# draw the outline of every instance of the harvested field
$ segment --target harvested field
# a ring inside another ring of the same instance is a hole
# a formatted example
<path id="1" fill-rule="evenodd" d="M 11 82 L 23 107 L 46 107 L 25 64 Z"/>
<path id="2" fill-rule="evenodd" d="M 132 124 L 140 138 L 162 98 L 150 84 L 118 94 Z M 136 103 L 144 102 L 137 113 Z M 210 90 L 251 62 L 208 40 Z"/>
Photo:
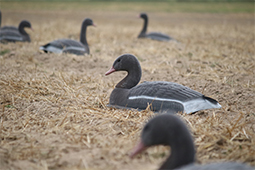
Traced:
<path id="1" fill-rule="evenodd" d="M 202 163 L 226 161 L 239 161 L 255 166 L 255 62 L 254 15 L 250 13 L 211 14 L 207 13 L 186 13 L 150 12 L 148 31 L 159 31 L 170 35 L 182 43 L 153 41 L 145 39 L 136 39 L 142 27 L 142 20 L 137 18 L 138 11 L 66 10 L 37 10 L 30 8 L 26 10 L 20 10 L 2 9 L 2 25 L 17 25 L 21 19 L 28 19 L 32 24 L 34 31 L 27 30 L 31 37 L 32 43 L 18 43 L 0 44 L 0 98 L 1 102 L 0 123 L 0 170 L 25 169 L 29 170 L 64 169 L 113 170 L 124 169 L 129 170 L 134 169 L 141 170 L 156 169 L 169 154 L 169 148 L 161 146 L 151 148 L 131 161 L 128 155 L 140 137 L 140 133 L 145 122 L 155 114 L 149 110 L 143 111 L 111 109 L 107 107 L 110 94 L 114 87 L 123 77 L 126 73 L 118 72 L 105 77 L 104 73 L 112 66 L 114 60 L 120 55 L 126 53 L 134 54 L 140 61 L 143 73 L 141 81 L 170 81 L 182 84 L 218 100 L 223 108 L 200 111 L 191 115 L 179 114 L 189 127 L 193 134 L 197 152 L 197 163 Z M 39 46 L 58 38 L 66 38 L 79 39 L 81 23 L 86 16 L 92 18 L 97 27 L 88 27 L 87 36 L 91 54 L 84 56 L 78 56 L 70 54 L 46 54 L 39 50 Z"/>

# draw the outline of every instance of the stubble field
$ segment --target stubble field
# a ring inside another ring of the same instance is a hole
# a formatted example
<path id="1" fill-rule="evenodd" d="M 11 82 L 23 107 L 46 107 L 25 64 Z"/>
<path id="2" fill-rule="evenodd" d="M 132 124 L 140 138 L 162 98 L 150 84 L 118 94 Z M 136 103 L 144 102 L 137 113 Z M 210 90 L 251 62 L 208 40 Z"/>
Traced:
<path id="1" fill-rule="evenodd" d="M 120 55 L 126 53 L 134 54 L 140 61 L 143 73 L 141 81 L 172 81 L 189 87 L 217 100 L 222 105 L 222 109 L 215 109 L 200 111 L 192 115 L 178 114 L 187 124 L 193 134 L 197 152 L 197 163 L 203 163 L 225 161 L 239 161 L 255 166 L 255 80 L 254 15 L 250 13 L 175 13 L 154 11 L 148 12 L 149 18 L 149 24 L 148 31 L 157 31 L 165 33 L 177 39 L 181 43 L 169 42 L 161 42 L 145 39 L 136 39 L 142 27 L 143 21 L 137 17 L 140 9 L 122 11 L 118 10 L 94 10 L 56 9 L 46 9 L 38 10 L 30 7 L 26 10 L 1 9 L 2 13 L 2 25 L 17 25 L 23 19 L 29 20 L 32 24 L 34 31 L 27 30 L 31 37 L 32 43 L 18 43 L 0 44 L 0 97 L 1 101 L 0 122 L 0 169 L 35 169 L 39 170 L 54 169 L 85 169 L 92 170 L 107 169 L 111 170 L 124 169 L 156 169 L 169 154 L 169 147 L 153 147 L 132 160 L 128 156 L 131 150 L 139 139 L 141 130 L 148 119 L 156 114 L 148 110 L 144 111 L 109 109 L 107 106 L 110 94 L 116 84 L 124 77 L 126 73 L 118 72 L 105 77 L 104 73 L 111 67 L 114 60 Z M 83 56 L 77 56 L 70 54 L 46 54 L 39 50 L 39 46 L 58 38 L 70 38 L 79 40 L 80 29 L 82 21 L 89 16 L 98 27 L 88 27 L 87 36 L 91 54 Z"/>

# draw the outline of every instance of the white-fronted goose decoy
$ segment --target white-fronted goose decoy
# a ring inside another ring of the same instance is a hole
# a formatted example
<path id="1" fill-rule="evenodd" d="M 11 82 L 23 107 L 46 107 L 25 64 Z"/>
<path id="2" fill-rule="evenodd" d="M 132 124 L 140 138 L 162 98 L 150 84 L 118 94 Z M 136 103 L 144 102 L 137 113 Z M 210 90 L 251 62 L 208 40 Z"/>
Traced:
<path id="1" fill-rule="evenodd" d="M 179 84 L 171 82 L 161 81 L 145 82 L 137 85 L 140 81 L 142 72 L 139 62 L 135 56 L 131 54 L 123 54 L 115 60 L 111 69 L 104 74 L 108 75 L 116 71 L 127 71 L 128 73 L 126 77 L 117 84 L 115 88 L 112 92 L 110 96 L 109 107 L 122 108 L 132 108 L 142 110 L 146 109 L 150 104 L 150 109 L 156 112 L 160 112 L 169 111 L 176 113 L 177 112 L 186 112 L 187 114 L 196 112 L 200 110 L 215 108 L 221 108 L 221 105 L 215 100 L 189 88 Z"/>
<path id="2" fill-rule="evenodd" d="M 182 170 L 254 170 L 254 166 L 253 168 L 248 165 L 242 164 L 243 163 L 229 162 L 214 163 L 203 165 L 199 165 L 195 164 L 195 149 L 192 137 L 188 129 L 184 123 L 180 119 L 180 118 L 175 115 L 171 114 L 161 114 L 151 119 L 145 126 L 141 134 L 141 140 L 133 150 L 130 155 L 131 158 L 148 148 L 148 147 L 158 145 L 169 145 L 171 148 L 171 154 L 159 169 L 162 170 L 171 170 L 175 169 Z"/>
<path id="3" fill-rule="evenodd" d="M 22 21 L 21 21 L 18 28 L 11 26 L 6 26 L 1 28 L 0 31 L 0 41 L 3 42 L 7 41 L 8 42 L 24 41 L 31 42 L 29 34 L 26 32 L 24 28 L 28 28 L 32 29 L 32 27 L 29 21 L 24 20 Z"/>
<path id="4" fill-rule="evenodd" d="M 172 40 L 176 41 L 176 40 L 169 36 L 165 34 L 157 32 L 154 32 L 146 33 L 147 31 L 148 21 L 148 17 L 146 13 L 141 13 L 140 16 L 140 18 L 144 19 L 144 24 L 142 30 L 139 35 L 138 38 L 149 38 L 154 40 L 163 41 L 168 41 Z"/>
<path id="5" fill-rule="evenodd" d="M 40 47 L 40 49 L 46 52 L 61 53 L 72 53 L 78 55 L 84 55 L 85 53 L 88 54 L 90 53 L 89 48 L 86 37 L 86 32 L 87 26 L 93 25 L 94 27 L 93 21 L 89 18 L 87 18 L 83 21 L 80 34 L 80 41 L 81 42 L 70 39 L 61 39 L 55 40 L 45 45 Z"/>

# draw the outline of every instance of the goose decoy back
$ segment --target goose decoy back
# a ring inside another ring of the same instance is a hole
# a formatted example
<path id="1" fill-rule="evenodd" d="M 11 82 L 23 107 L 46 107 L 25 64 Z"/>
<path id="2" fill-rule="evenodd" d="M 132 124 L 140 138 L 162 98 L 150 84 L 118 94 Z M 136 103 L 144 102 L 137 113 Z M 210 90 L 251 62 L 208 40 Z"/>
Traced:
<path id="1" fill-rule="evenodd" d="M 208 109 L 213 108 L 220 108 L 221 106 L 217 101 L 187 87 L 176 83 L 163 81 L 144 82 L 138 85 L 141 78 L 142 72 L 140 64 L 138 60 L 134 55 L 130 54 L 123 54 L 115 60 L 111 69 L 104 74 L 108 75 L 116 71 L 125 71 L 128 73 L 127 76 L 118 83 L 112 92 L 110 96 L 109 107 L 122 108 L 128 108 L 126 109 L 134 108 L 140 110 L 144 110 L 149 106 L 151 110 L 157 112 L 161 112 L 168 111 L 176 113 L 177 112 L 186 112 L 187 114 L 196 112 L 200 110 Z"/>

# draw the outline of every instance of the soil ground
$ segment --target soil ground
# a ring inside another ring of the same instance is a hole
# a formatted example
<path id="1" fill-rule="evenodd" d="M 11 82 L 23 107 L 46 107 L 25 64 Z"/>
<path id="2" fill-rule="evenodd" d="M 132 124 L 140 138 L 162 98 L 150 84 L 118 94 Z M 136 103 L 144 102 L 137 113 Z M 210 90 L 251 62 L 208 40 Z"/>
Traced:
<path id="1" fill-rule="evenodd" d="M 168 34 L 180 42 L 160 42 L 147 39 L 136 39 L 142 27 L 143 21 L 137 17 L 140 13 L 125 11 L 86 11 L 44 10 L 38 11 L 30 9 L 21 11 L 2 10 L 2 25 L 17 25 L 23 19 L 29 20 L 32 24 L 34 31 L 27 30 L 31 37 L 32 43 L 16 43 L 0 44 L 0 97 L 1 101 L 0 124 L 0 169 L 36 169 L 40 170 L 53 169 L 87 169 L 91 170 L 102 169 L 157 169 L 169 154 L 169 148 L 161 146 L 152 147 L 132 160 L 127 156 L 140 137 L 141 130 L 148 119 L 155 115 L 152 111 L 121 110 L 108 108 L 109 96 L 115 85 L 127 74 L 120 72 L 107 76 L 103 75 L 112 65 L 115 59 L 120 55 L 126 53 L 134 54 L 140 61 L 143 73 L 141 81 L 171 81 L 187 86 L 219 101 L 223 108 L 200 111 L 192 115 L 178 114 L 188 125 L 193 135 L 197 151 L 197 163 L 202 163 L 228 161 L 235 161 L 255 165 L 255 77 L 254 14 L 241 14 L 176 13 L 156 12 L 149 13 L 149 24 L 148 31 L 157 31 Z M 58 38 L 69 38 L 79 40 L 81 22 L 87 17 L 91 18 L 97 26 L 87 28 L 87 37 L 91 53 L 90 55 L 78 56 L 70 54 L 47 54 L 39 50 L 39 46 Z"/>

